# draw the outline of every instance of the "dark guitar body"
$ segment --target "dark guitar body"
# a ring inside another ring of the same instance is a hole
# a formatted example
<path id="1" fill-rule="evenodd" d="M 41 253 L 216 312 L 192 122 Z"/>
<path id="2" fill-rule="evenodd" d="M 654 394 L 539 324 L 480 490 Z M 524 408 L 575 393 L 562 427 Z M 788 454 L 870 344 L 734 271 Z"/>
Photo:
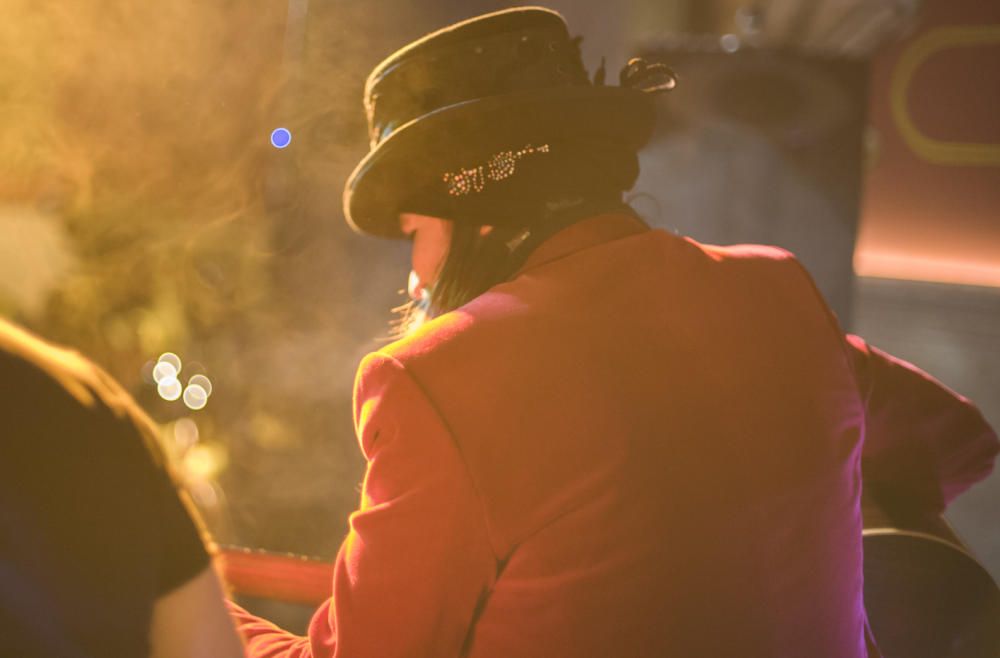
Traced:
<path id="1" fill-rule="evenodd" d="M 1000 658 L 1000 590 L 987 571 L 969 553 L 943 520 L 898 511 L 890 512 L 893 506 L 877 505 L 867 496 L 862 507 L 865 515 L 864 551 L 864 597 L 873 634 L 885 658 Z"/>

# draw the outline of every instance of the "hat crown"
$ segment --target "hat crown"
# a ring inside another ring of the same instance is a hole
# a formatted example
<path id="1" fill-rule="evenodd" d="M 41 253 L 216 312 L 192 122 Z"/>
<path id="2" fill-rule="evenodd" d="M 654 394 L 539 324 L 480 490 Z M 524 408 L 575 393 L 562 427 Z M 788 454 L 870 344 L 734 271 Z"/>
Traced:
<path id="1" fill-rule="evenodd" d="M 364 98 L 372 147 L 344 183 L 344 216 L 355 230 L 384 237 L 400 238 L 399 212 L 407 211 L 495 226 L 522 223 L 554 195 L 576 195 L 595 199 L 631 188 L 638 170 L 635 153 L 650 136 L 656 117 L 650 93 L 672 87 L 673 74 L 639 60 L 630 61 L 619 77 L 620 86 L 605 86 L 600 70 L 592 85 L 581 60 L 578 39 L 571 39 L 565 21 L 557 12 L 532 6 L 495 12 L 446 27 L 403 47 L 374 68 L 367 81 Z"/>
<path id="2" fill-rule="evenodd" d="M 473 18 L 436 31 L 394 53 L 376 67 L 367 79 L 364 101 L 369 127 L 370 144 L 373 148 L 404 124 L 442 108 L 477 99 L 520 91 L 589 84 L 576 41 L 571 39 L 562 16 L 548 9 L 531 7 L 506 10 Z"/>

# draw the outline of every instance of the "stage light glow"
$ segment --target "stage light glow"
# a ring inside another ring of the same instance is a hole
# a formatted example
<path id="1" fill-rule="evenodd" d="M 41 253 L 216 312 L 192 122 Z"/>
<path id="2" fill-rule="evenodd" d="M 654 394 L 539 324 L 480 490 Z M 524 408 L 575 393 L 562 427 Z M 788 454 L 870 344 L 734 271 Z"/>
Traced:
<path id="1" fill-rule="evenodd" d="M 181 396 L 183 387 L 176 377 L 170 377 L 161 380 L 158 384 L 157 387 L 158 394 L 165 400 L 170 401 L 175 401 Z"/>
<path id="2" fill-rule="evenodd" d="M 206 406 L 208 398 L 208 394 L 204 388 L 198 384 L 191 384 L 184 389 L 183 396 L 184 403 L 190 410 L 200 410 Z"/>
<path id="3" fill-rule="evenodd" d="M 158 385 L 170 380 L 176 380 L 178 372 L 175 366 L 171 362 L 162 361 L 155 365 L 152 372 L 152 379 Z"/>
<path id="4" fill-rule="evenodd" d="M 290 131 L 282 126 L 273 130 L 270 137 L 270 141 L 275 148 L 281 149 L 285 148 L 290 144 L 292 137 Z"/>
<path id="5" fill-rule="evenodd" d="M 228 465 L 228 455 L 222 445 L 200 443 L 195 445 L 188 451 L 183 460 L 183 467 L 188 476 L 197 480 L 212 480 Z"/>
<path id="6" fill-rule="evenodd" d="M 188 386 L 200 386 L 205 392 L 206 396 L 211 396 L 213 389 L 212 383 L 208 377 L 202 374 L 198 374 L 191 377 L 188 382 Z"/>
<path id="7" fill-rule="evenodd" d="M 897 252 L 879 251 L 863 246 L 854 252 L 854 269 L 857 276 L 906 280 L 910 280 L 985 287 L 1000 287 L 1000 267 L 997 263 L 984 259 L 968 259 L 962 260 L 944 257 L 928 257 L 921 253 L 913 254 Z"/>
<path id="8" fill-rule="evenodd" d="M 176 445 L 181 454 L 185 453 L 194 445 L 198 442 L 200 433 L 197 424 L 193 419 L 184 417 L 177 420 L 173 425 L 173 437 Z"/>

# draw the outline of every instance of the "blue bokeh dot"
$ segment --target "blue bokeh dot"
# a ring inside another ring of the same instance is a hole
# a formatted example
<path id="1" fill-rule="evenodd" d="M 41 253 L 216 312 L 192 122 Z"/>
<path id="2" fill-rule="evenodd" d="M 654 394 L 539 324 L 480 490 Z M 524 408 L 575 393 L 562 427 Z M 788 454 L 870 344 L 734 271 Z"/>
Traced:
<path id="1" fill-rule="evenodd" d="M 286 147 L 290 144 L 292 136 L 289 130 L 282 127 L 280 127 L 273 130 L 270 137 L 270 141 L 274 147 L 281 149 Z"/>

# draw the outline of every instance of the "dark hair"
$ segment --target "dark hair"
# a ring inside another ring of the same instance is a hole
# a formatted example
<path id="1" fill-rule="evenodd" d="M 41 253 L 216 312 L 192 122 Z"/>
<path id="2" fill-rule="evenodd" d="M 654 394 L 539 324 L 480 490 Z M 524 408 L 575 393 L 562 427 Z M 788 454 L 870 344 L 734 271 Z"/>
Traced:
<path id="1" fill-rule="evenodd" d="M 599 199 L 574 198 L 551 202 L 545 210 L 521 227 L 495 226 L 485 235 L 481 234 L 482 226 L 455 221 L 448 251 L 437 279 L 424 300 L 412 301 L 393 309 L 400 316 L 394 323 L 393 337 L 405 336 L 427 320 L 457 309 L 498 284 L 510 279 L 520 268 L 532 253 L 546 238 L 576 222 L 608 211 L 620 211 L 634 214 L 631 208 L 623 203 L 620 194 Z"/>
<path id="2" fill-rule="evenodd" d="M 426 300 L 407 303 L 393 310 L 400 314 L 392 333 L 394 337 L 406 335 L 426 320 L 456 309 L 514 275 L 538 245 L 556 232 L 582 219 L 613 210 L 632 212 L 622 201 L 622 192 L 630 187 L 639 173 L 636 153 L 618 145 L 588 140 L 581 140 L 571 144 L 561 144 L 545 159 L 525 168 L 494 191 L 464 200 L 462 205 L 439 206 L 440 195 L 413 199 L 411 203 L 413 212 L 454 220 L 450 246 L 441 270 Z M 484 235 L 480 228 L 487 225 L 493 228 Z"/>

